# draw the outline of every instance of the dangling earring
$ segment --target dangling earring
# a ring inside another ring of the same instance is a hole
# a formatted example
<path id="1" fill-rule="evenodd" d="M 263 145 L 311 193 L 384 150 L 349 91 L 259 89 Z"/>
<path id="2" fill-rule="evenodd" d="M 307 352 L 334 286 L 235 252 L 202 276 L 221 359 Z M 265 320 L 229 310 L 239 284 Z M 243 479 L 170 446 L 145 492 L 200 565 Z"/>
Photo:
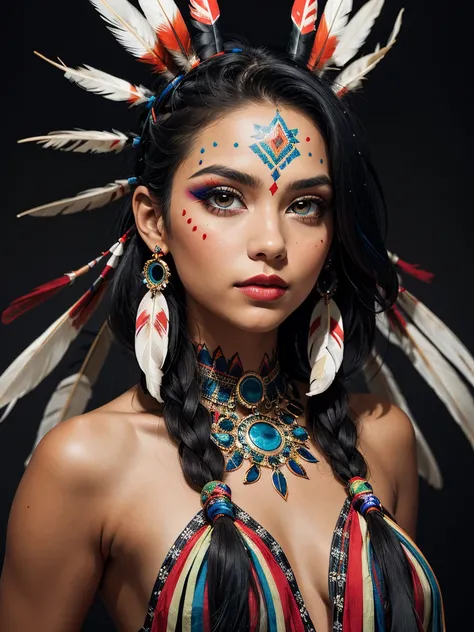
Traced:
<path id="1" fill-rule="evenodd" d="M 162 258 L 164 253 L 157 245 L 154 250 L 153 258 L 145 262 L 143 270 L 143 282 L 149 290 L 141 301 L 137 312 L 135 338 L 135 351 L 138 363 L 146 378 L 146 385 L 149 392 L 158 402 L 163 402 L 161 395 L 161 385 L 163 374 L 162 370 L 166 357 L 168 349 L 169 319 L 169 312 L 167 302 L 162 292 L 168 284 L 171 275 L 168 265 Z"/>
<path id="2" fill-rule="evenodd" d="M 332 297 L 337 289 L 337 276 L 329 260 L 323 271 L 323 276 L 318 277 L 317 290 L 322 298 L 317 303 L 311 315 L 308 342 L 308 356 L 311 368 L 309 397 L 319 394 L 327 390 L 334 380 L 337 372 L 342 364 L 344 348 L 344 336 L 342 316 L 338 307 Z"/>

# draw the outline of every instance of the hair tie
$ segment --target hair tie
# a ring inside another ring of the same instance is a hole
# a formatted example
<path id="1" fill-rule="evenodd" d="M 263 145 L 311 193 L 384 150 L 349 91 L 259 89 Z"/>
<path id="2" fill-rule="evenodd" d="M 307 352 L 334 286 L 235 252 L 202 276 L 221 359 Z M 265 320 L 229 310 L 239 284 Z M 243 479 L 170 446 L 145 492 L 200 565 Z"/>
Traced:
<path id="1" fill-rule="evenodd" d="M 351 499 L 351 503 L 355 510 L 359 512 L 364 518 L 370 511 L 377 511 L 383 514 L 383 510 L 380 501 L 373 493 L 373 489 L 370 483 L 361 477 L 356 476 L 350 479 L 348 483 L 348 492 Z"/>
<path id="2" fill-rule="evenodd" d="M 220 481 L 211 481 L 204 486 L 201 492 L 201 503 L 206 517 L 209 522 L 214 525 L 217 519 L 222 516 L 227 516 L 235 520 L 234 507 L 231 497 L 231 490 L 229 486 Z"/>

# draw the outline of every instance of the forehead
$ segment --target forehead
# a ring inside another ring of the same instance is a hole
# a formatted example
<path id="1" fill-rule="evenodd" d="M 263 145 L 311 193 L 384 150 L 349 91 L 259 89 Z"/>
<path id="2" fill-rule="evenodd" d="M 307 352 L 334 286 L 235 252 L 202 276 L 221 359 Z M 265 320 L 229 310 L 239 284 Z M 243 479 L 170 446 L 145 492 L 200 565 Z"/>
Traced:
<path id="1" fill-rule="evenodd" d="M 189 174 L 212 164 L 222 164 L 242 171 L 249 172 L 277 187 L 285 179 L 303 178 L 315 174 L 328 174 L 327 155 L 325 141 L 314 123 L 299 111 L 288 107 L 277 107 L 271 104 L 250 104 L 226 114 L 202 130 L 195 138 L 191 152 L 182 167 Z"/>

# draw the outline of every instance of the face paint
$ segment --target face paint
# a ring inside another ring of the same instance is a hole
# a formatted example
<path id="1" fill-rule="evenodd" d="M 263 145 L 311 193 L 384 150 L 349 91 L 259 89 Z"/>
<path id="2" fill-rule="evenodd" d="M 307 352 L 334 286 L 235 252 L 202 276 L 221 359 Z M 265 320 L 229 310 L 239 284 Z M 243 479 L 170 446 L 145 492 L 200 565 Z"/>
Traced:
<path id="1" fill-rule="evenodd" d="M 201 154 L 205 153 L 205 148 L 201 148 L 200 151 Z"/>
<path id="2" fill-rule="evenodd" d="M 187 222 L 189 225 L 192 221 L 192 218 L 188 218 Z"/>
<path id="3" fill-rule="evenodd" d="M 308 154 L 309 157 L 312 157 L 312 153 L 310 151 Z"/>
<path id="4" fill-rule="evenodd" d="M 218 144 L 215 140 L 213 143 L 213 147 L 217 147 L 218 145 Z"/>
<path id="5" fill-rule="evenodd" d="M 322 165 L 324 162 L 324 161 L 321 157 L 320 162 Z"/>
<path id="6" fill-rule="evenodd" d="M 254 125 L 256 134 L 251 137 L 259 141 L 249 146 L 251 150 L 266 164 L 271 171 L 271 175 L 274 182 L 269 189 L 273 196 L 278 188 L 276 182 L 280 176 L 280 171 L 286 168 L 293 160 L 301 155 L 298 149 L 295 145 L 301 142 L 295 137 L 298 133 L 298 129 L 294 129 L 290 130 L 287 126 L 278 109 L 276 115 L 268 126 Z"/>
<path id="7" fill-rule="evenodd" d="M 186 215 L 186 211 L 184 208 L 182 211 L 182 216 L 184 217 Z"/>
<path id="8" fill-rule="evenodd" d="M 197 226 L 195 226 L 197 225 L 193 226 L 192 230 L 194 233 L 197 229 Z"/>
<path id="9" fill-rule="evenodd" d="M 235 142 L 234 145 L 234 146 L 236 149 L 239 145 L 239 143 Z"/>

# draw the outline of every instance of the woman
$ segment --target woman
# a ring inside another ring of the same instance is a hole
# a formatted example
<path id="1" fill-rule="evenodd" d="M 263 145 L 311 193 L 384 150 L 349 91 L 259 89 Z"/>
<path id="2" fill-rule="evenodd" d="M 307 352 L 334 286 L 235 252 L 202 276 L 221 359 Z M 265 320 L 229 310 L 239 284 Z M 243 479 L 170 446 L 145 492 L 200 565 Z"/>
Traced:
<path id="1" fill-rule="evenodd" d="M 139 630 L 444 630 L 441 597 L 433 573 L 415 545 L 417 471 L 413 428 L 403 411 L 365 394 L 347 394 L 344 379 L 362 365 L 374 343 L 376 311 L 387 310 L 398 297 L 398 280 L 377 226 L 383 198 L 356 123 L 335 88 L 305 67 L 309 52 L 315 68 L 321 68 L 325 44 L 313 44 L 315 18 L 308 33 L 297 19 L 289 57 L 250 47 L 222 46 L 216 28 L 216 6 L 194 1 L 191 14 L 204 34 L 196 47 L 199 64 L 185 47 L 189 69 L 157 88 L 146 112 L 136 150 L 133 197 L 122 218 L 122 239 L 106 272 L 113 274 L 109 321 L 114 336 L 135 352 L 143 374 L 141 383 L 99 409 L 71 418 L 51 430 L 38 445 L 22 480 L 11 511 L 5 565 L 0 586 L 0 630 L 24 630 L 34 611 L 35 629 L 53 632 L 79 629 L 95 593 L 99 592 L 119 630 Z M 95 297 L 85 308 L 75 306 L 74 323 L 85 321 Z M 102 14 L 118 29 L 108 6 L 120 11 L 120 3 L 103 3 Z"/>

